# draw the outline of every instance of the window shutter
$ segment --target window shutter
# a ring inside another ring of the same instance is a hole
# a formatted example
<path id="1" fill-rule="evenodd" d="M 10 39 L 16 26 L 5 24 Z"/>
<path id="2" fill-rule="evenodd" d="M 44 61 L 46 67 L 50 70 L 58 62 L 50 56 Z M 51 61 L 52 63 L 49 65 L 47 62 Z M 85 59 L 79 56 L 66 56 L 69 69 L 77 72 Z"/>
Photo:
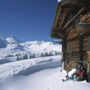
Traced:
<path id="1" fill-rule="evenodd" d="M 88 51 L 90 51 L 90 37 L 88 37 Z"/>

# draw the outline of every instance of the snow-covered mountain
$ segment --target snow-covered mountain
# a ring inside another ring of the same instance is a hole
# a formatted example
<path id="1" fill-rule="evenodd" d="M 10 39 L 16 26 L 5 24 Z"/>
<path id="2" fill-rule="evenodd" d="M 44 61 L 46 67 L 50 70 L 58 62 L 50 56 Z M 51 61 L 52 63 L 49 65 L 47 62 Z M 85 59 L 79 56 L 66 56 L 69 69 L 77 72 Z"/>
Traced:
<path id="1" fill-rule="evenodd" d="M 13 36 L 11 36 L 7 38 L 6 39 L 7 42 L 10 43 L 15 44 L 16 43 L 20 43 L 21 41 L 16 38 L 16 37 L 12 35 Z"/>
<path id="2" fill-rule="evenodd" d="M 16 36 L 10 36 L 12 37 L 5 38 L 1 38 L 0 41 L 0 57 L 1 59 L 7 57 L 14 57 L 20 55 L 18 56 L 22 57 L 22 55 L 28 55 L 30 58 L 31 55 L 35 55 L 36 57 L 40 57 L 42 54 L 42 56 L 47 55 L 51 55 L 49 54 L 53 55 L 57 54 L 61 52 L 61 46 L 60 45 L 56 45 L 51 42 L 38 41 L 34 41 L 22 42 L 15 37 Z"/>

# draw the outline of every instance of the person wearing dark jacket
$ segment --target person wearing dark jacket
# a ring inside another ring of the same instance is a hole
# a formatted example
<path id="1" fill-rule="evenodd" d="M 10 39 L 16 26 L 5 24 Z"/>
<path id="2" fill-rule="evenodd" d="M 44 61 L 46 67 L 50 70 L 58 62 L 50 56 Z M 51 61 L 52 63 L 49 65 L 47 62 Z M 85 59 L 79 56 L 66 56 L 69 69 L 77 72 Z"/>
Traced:
<path id="1" fill-rule="evenodd" d="M 83 67 L 83 64 L 81 64 L 77 72 L 73 74 L 74 76 L 74 80 L 79 81 L 87 80 L 85 81 L 89 82 L 88 81 L 87 69 Z"/>
<path id="2" fill-rule="evenodd" d="M 87 69 L 83 67 L 81 67 L 82 69 L 81 80 L 86 80 L 88 83 L 88 78 Z"/>

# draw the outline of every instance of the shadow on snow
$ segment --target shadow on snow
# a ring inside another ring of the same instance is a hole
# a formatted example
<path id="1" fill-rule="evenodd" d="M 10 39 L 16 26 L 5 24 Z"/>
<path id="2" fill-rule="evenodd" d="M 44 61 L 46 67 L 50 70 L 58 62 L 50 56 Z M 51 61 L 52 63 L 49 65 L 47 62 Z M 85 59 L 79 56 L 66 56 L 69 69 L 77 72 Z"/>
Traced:
<path id="1" fill-rule="evenodd" d="M 19 72 L 18 74 L 14 75 L 14 77 L 22 75 L 26 76 L 40 71 L 46 69 L 56 68 L 61 66 L 61 64 L 60 60 L 56 61 L 54 61 L 51 59 L 47 61 L 42 61 L 38 62 L 38 64 L 34 66 L 30 67 L 25 70 Z"/>

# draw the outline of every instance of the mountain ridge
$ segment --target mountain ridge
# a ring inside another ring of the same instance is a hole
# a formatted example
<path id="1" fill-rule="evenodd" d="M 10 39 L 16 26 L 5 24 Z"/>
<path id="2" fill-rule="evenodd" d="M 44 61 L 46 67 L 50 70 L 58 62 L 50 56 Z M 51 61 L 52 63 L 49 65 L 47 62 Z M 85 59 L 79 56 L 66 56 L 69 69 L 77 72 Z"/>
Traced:
<path id="1" fill-rule="evenodd" d="M 15 55 L 14 56 L 18 54 L 29 54 L 27 53 L 32 54 L 34 54 L 38 56 L 39 56 L 43 53 L 44 54 L 48 53 L 46 54 L 52 53 L 50 54 L 55 54 L 55 52 L 60 53 L 61 51 L 61 45 L 57 45 L 52 43 L 52 42 L 38 41 L 32 41 L 22 42 L 19 40 L 14 36 L 9 36 L 11 37 L 4 38 L 0 38 L 0 58 L 6 57 L 11 55 Z"/>

